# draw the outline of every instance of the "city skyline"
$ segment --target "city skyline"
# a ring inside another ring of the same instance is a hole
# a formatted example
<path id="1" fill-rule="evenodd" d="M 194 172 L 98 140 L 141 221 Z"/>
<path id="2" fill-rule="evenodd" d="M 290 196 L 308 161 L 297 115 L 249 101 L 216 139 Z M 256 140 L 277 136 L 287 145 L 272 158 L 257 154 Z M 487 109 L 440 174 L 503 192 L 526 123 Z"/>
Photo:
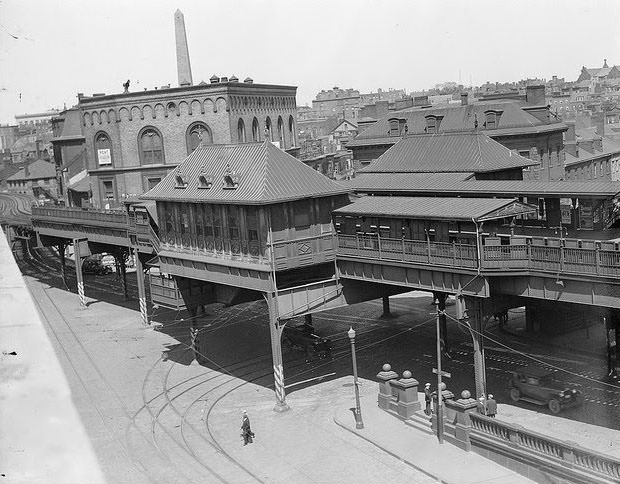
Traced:
<path id="1" fill-rule="evenodd" d="M 302 9 L 301 4 L 274 0 L 240 2 L 233 10 L 227 2 L 215 1 L 208 8 L 196 1 L 147 2 L 122 3 L 116 0 L 97 5 L 100 14 L 92 18 L 92 3 L 66 0 L 53 3 L 37 1 L 19 2 L 11 0 L 0 3 L 0 123 L 13 123 L 15 115 L 75 105 L 77 91 L 89 95 L 95 92 L 122 93 L 122 82 L 131 79 L 131 92 L 167 85 L 176 86 L 173 14 L 178 7 L 185 15 L 194 82 L 207 81 L 211 75 L 251 77 L 258 83 L 274 83 L 298 86 L 297 105 L 310 104 L 317 92 L 337 86 L 366 92 L 392 88 L 410 91 L 432 88 L 437 83 L 451 81 L 474 85 L 556 75 L 575 81 L 582 65 L 598 67 L 606 57 L 610 65 L 620 64 L 620 37 L 615 26 L 620 15 L 620 3 L 609 1 L 534 2 L 530 0 L 506 6 L 487 1 L 464 4 L 452 1 L 418 4 L 391 2 L 388 7 L 376 1 L 320 3 L 311 9 Z M 597 39 L 594 48 L 582 39 Z M 507 62 L 488 62 L 503 57 Z"/>

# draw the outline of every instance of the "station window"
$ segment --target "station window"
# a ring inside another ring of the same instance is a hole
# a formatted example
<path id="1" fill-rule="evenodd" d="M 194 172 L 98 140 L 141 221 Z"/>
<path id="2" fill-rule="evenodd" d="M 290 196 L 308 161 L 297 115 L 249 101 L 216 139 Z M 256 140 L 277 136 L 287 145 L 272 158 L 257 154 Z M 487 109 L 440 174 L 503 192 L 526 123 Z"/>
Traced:
<path id="1" fill-rule="evenodd" d="M 296 228 L 302 228 L 310 226 L 310 200 L 300 200 L 294 203 L 294 223 Z"/>
<path id="2" fill-rule="evenodd" d="M 253 241 L 258 241 L 258 212 L 256 207 L 250 206 L 246 209 L 246 224 L 248 235 L 248 240 Z"/>
<path id="3" fill-rule="evenodd" d="M 229 237 L 232 240 L 239 240 L 239 208 L 233 205 L 227 206 L 227 221 L 228 225 Z"/>

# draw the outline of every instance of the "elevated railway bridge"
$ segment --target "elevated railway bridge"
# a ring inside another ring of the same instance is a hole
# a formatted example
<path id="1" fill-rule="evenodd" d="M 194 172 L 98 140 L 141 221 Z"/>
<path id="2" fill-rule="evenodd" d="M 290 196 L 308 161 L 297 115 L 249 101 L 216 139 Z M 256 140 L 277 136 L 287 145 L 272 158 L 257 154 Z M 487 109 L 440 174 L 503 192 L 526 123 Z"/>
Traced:
<path id="1" fill-rule="evenodd" d="M 515 220 L 526 220 L 538 208 L 514 198 L 402 196 L 397 197 L 365 196 L 350 202 L 349 190 L 323 177 L 268 143 L 233 147 L 217 145 L 196 150 L 185 162 L 139 200 L 126 203 L 125 211 L 54 207 L 33 207 L 21 220 L 4 218 L 3 227 L 23 227 L 39 246 L 56 246 L 63 261 L 66 245 L 74 246 L 80 303 L 85 305 L 80 261 L 90 253 L 132 254 L 136 260 L 141 317 L 148 324 L 146 289 L 149 284 L 152 304 L 187 310 L 194 316 L 199 306 L 219 301 L 229 305 L 263 298 L 268 303 L 277 409 L 286 409 L 281 346 L 283 325 L 291 318 L 381 297 L 389 310 L 389 296 L 413 290 L 434 292 L 441 311 L 449 294 L 457 298 L 457 314 L 473 331 L 477 393 L 484 393 L 483 337 L 485 320 L 504 309 L 525 306 L 528 328 L 542 330 L 569 317 L 575 305 L 592 308 L 617 335 L 620 327 L 620 249 L 615 228 L 609 229 L 601 239 L 555 236 L 515 233 Z M 448 342 L 446 317 L 441 321 L 442 341 Z M 145 279 L 150 267 L 159 269 Z"/>

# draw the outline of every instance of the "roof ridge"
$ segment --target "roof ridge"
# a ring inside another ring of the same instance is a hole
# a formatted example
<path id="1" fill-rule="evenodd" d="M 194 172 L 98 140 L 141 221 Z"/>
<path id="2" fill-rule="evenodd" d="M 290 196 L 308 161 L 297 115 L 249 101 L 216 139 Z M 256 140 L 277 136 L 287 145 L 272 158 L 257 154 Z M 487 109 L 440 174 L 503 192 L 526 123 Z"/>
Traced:
<path id="1" fill-rule="evenodd" d="M 269 150 L 268 144 L 272 143 L 266 138 L 264 142 L 261 147 L 263 148 L 263 175 L 261 195 L 262 198 L 265 199 L 268 193 L 268 188 L 267 184 L 268 176 L 268 148 Z"/>

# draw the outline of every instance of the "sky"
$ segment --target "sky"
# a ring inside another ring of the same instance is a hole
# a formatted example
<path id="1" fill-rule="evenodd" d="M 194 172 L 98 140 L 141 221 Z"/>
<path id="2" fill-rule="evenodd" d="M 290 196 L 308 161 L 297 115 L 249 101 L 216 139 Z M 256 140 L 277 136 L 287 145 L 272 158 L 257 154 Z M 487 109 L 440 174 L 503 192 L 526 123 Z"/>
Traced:
<path id="1" fill-rule="evenodd" d="M 255 82 L 298 86 L 297 105 L 310 104 L 318 91 L 335 87 L 359 89 L 361 93 L 391 88 L 409 91 L 427 89 L 446 80 L 476 85 L 489 81 L 504 82 L 536 77 L 549 79 L 554 75 L 576 80 L 582 66 L 601 67 L 605 57 L 609 65 L 620 64 L 620 0 L 311 0 L 0 0 L 0 123 L 14 123 L 14 115 L 73 106 L 77 101 L 77 93 L 119 93 L 125 80 L 131 79 L 131 91 L 177 83 L 173 15 L 177 8 L 184 12 L 194 84 L 213 76 L 252 77 Z"/>

